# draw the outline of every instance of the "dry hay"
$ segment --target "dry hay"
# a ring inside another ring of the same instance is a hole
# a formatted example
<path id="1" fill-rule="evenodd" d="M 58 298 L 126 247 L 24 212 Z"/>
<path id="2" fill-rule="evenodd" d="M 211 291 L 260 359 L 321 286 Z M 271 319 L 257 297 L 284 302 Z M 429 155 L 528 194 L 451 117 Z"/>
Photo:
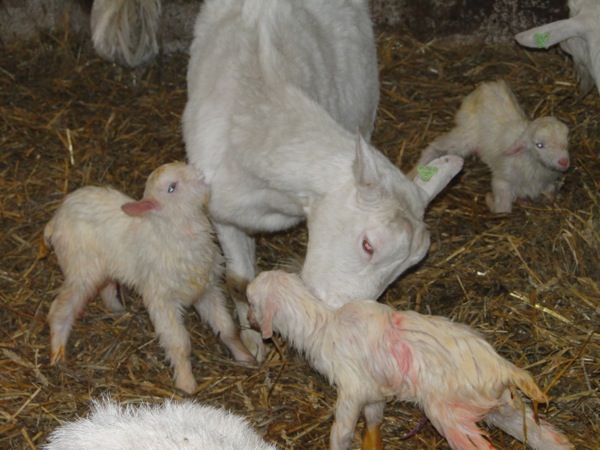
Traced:
<path id="1" fill-rule="evenodd" d="M 439 43 L 422 44 L 405 36 L 383 33 L 379 37 L 382 85 L 382 99 L 374 141 L 394 162 L 409 168 L 420 150 L 438 134 L 448 129 L 462 97 L 481 81 L 503 77 L 509 81 L 527 111 L 536 116 L 554 113 L 571 128 L 572 165 L 555 202 L 519 206 L 512 215 L 492 215 L 485 208 L 484 196 L 490 181 L 486 168 L 477 161 L 468 161 L 462 174 L 432 205 L 425 216 L 432 232 L 432 247 L 425 261 L 395 282 L 380 300 L 398 308 L 448 316 L 480 330 L 502 355 L 531 372 L 553 400 L 540 408 L 541 415 L 563 430 L 579 449 L 597 449 L 599 430 L 599 341 L 597 331 L 600 304 L 599 197 L 600 163 L 597 152 L 599 104 L 597 92 L 578 102 L 570 60 L 558 51 L 530 52 L 513 45 L 491 47 L 473 46 L 446 48 Z M 0 184 L 1 244 L 0 291 L 0 448 L 34 448 L 43 444 L 50 429 L 87 411 L 90 398 L 108 394 L 122 402 L 159 401 L 166 397 L 180 398 L 140 300 L 130 293 L 127 314 L 109 314 L 98 301 L 92 302 L 75 326 L 69 342 L 67 363 L 59 367 L 49 367 L 47 311 L 62 277 L 53 255 L 36 263 L 37 244 L 43 228 L 65 193 L 87 184 L 110 184 L 134 196 L 141 196 L 146 175 L 163 162 L 184 159 L 179 120 L 185 103 L 186 56 L 169 55 L 140 78 L 100 60 L 90 52 L 88 43 L 66 35 L 43 36 L 37 46 L 6 48 L 0 55 Z M 336 392 L 293 351 L 277 338 L 266 361 L 258 370 L 239 367 L 205 326 L 190 312 L 187 323 L 193 339 L 193 366 L 200 388 L 194 399 L 213 405 L 222 405 L 248 417 L 262 435 L 286 449 L 326 448 Z M 431 425 L 406 442 L 398 438 L 418 423 L 423 414 L 414 406 L 392 401 L 387 406 L 383 434 L 387 449 L 449 448 Z M 302 227 L 289 233 L 259 238 L 260 266 L 265 269 L 302 255 L 307 233 Z M 490 439 L 501 449 L 521 448 L 512 438 L 493 428 Z"/>

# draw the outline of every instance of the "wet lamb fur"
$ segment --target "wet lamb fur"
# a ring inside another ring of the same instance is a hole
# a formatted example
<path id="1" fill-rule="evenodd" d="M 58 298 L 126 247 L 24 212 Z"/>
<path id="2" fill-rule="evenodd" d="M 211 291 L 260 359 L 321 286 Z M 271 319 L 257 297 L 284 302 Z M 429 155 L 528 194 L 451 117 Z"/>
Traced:
<path id="1" fill-rule="evenodd" d="M 476 423 L 481 420 L 498 427 L 521 441 L 525 441 L 523 416 L 527 431 L 526 441 L 531 448 L 542 450 L 571 449 L 571 443 L 543 419 L 538 424 L 531 409 L 523 403 L 516 389 L 538 402 L 547 402 L 547 398 L 538 387 L 530 374 L 502 358 L 480 335 L 467 326 L 453 322 L 443 317 L 422 315 L 412 311 L 400 312 L 374 301 L 351 302 L 335 310 L 317 300 L 297 275 L 274 271 L 261 273 L 249 286 L 250 319 L 261 328 L 263 338 L 268 338 L 277 331 L 307 357 L 311 365 L 337 387 L 338 395 L 335 410 L 335 421 L 331 431 L 331 450 L 348 449 L 360 412 L 364 414 L 367 426 L 362 448 L 381 448 L 380 428 L 386 398 L 393 397 L 420 405 L 436 429 L 446 438 L 453 449 L 494 449 Z"/>
<path id="2" fill-rule="evenodd" d="M 568 169 L 570 163 L 568 149 L 568 127 L 554 117 L 550 116 L 529 120 L 505 80 L 500 80 L 481 84 L 464 99 L 455 117 L 455 127 L 450 131 L 436 138 L 422 153 L 418 166 L 426 165 L 433 159 L 445 154 L 453 154 L 465 157 L 472 155 L 477 156 L 489 167 L 492 173 L 492 192 L 486 196 L 486 203 L 491 211 L 497 213 L 508 213 L 512 211 L 512 204 L 518 198 L 534 200 L 543 194 L 549 197 L 554 196 L 561 173 Z"/>
<path id="3" fill-rule="evenodd" d="M 109 187 L 83 187 L 68 195 L 44 230 L 44 245 L 53 248 L 65 278 L 48 314 L 51 336 L 51 364 L 64 360 L 66 343 L 73 324 L 88 302 L 98 294 L 109 309 L 122 310 L 117 287 L 119 283 L 129 286 L 141 294 L 162 346 L 175 371 L 175 383 L 178 388 L 191 394 L 197 386 L 191 370 L 191 345 L 189 335 L 183 324 L 183 314 L 186 307 L 193 306 L 240 362 L 253 363 L 254 359 L 239 340 L 239 332 L 231 316 L 220 286 L 223 258 L 214 240 L 210 223 L 203 210 L 209 195 L 208 189 L 199 170 L 182 163 L 171 163 L 156 169 L 148 179 L 142 201 L 137 201 Z"/>

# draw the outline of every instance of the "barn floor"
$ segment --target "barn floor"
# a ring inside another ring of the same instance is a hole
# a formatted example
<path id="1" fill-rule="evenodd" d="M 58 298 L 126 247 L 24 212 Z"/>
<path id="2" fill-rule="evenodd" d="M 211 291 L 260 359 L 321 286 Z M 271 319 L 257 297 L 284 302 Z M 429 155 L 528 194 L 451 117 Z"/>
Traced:
<path id="1" fill-rule="evenodd" d="M 445 47 L 437 42 L 426 44 L 401 35 L 383 33 L 378 37 L 383 95 L 373 142 L 402 168 L 409 169 L 428 142 L 451 126 L 455 109 L 477 83 L 502 77 L 509 82 L 526 110 L 535 117 L 553 113 L 569 125 L 572 164 L 555 201 L 516 206 L 513 215 L 493 215 L 487 211 L 484 198 L 489 186 L 489 172 L 480 162 L 471 159 L 451 186 L 430 206 L 425 217 L 433 235 L 429 257 L 390 286 L 381 301 L 399 308 L 446 316 L 479 329 L 504 357 L 531 371 L 539 385 L 548 392 L 552 402 L 540 406 L 540 415 L 564 431 L 578 449 L 597 449 L 600 432 L 600 320 L 600 163 L 598 152 L 600 102 L 596 91 L 579 101 L 571 61 L 559 51 L 531 52 L 514 45 Z M 186 98 L 186 55 L 170 55 L 138 77 L 101 60 L 90 51 L 89 44 L 66 34 L 44 35 L 34 46 L 6 48 L 0 55 L 0 337 L 0 448 L 22 449 L 42 446 L 52 428 L 87 412 L 90 399 L 106 395 L 127 403 L 184 397 L 173 386 L 170 371 L 139 298 L 129 292 L 126 314 L 108 313 L 98 301 L 92 301 L 70 335 L 67 364 L 50 368 L 46 314 L 62 276 L 53 255 L 44 260 L 36 260 L 41 231 L 66 193 L 86 184 L 109 184 L 140 198 L 147 175 L 160 164 L 185 158 L 179 123 Z M 192 398 L 245 415 L 265 439 L 287 449 L 327 449 L 335 391 L 278 337 L 266 361 L 258 370 L 235 365 L 226 350 L 192 312 L 188 315 L 188 328 L 192 334 L 194 373 L 201 387 Z M 448 445 L 430 424 L 408 441 L 399 440 L 424 417 L 415 406 L 393 401 L 387 407 L 383 435 L 386 449 L 448 449 Z M 307 236 L 303 227 L 288 233 L 258 238 L 259 265 L 263 270 L 302 256 Z M 498 449 L 522 448 L 518 443 L 498 429 L 490 429 L 490 439 Z M 352 447 L 360 447 L 360 422 Z"/>

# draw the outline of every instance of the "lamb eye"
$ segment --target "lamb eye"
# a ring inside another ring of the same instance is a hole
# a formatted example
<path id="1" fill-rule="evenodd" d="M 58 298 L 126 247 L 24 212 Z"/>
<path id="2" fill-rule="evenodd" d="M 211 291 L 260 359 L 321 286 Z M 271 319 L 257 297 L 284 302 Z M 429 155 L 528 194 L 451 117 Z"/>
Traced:
<path id="1" fill-rule="evenodd" d="M 171 193 L 175 191 L 177 184 L 178 183 L 174 182 L 170 184 L 167 191 L 169 192 L 167 193 Z"/>
<path id="2" fill-rule="evenodd" d="M 362 247 L 365 252 L 369 255 L 373 255 L 374 254 L 374 250 L 372 246 L 368 240 L 366 239 L 365 238 L 362 242 Z"/>
<path id="3" fill-rule="evenodd" d="M 541 142 L 536 142 L 535 144 L 538 149 L 540 149 L 544 148 L 544 144 Z"/>

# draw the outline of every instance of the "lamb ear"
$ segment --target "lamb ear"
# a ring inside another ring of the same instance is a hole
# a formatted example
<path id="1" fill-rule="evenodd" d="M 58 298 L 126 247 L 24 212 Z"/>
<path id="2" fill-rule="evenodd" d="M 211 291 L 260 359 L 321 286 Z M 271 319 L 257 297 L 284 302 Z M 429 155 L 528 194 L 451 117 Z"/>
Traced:
<path id="1" fill-rule="evenodd" d="M 579 15 L 568 19 L 561 20 L 540 26 L 517 34 L 515 38 L 520 45 L 533 48 L 548 48 L 566 39 L 576 36 L 583 37 L 586 32 L 590 30 L 590 25 L 583 16 Z"/>
<path id="2" fill-rule="evenodd" d="M 376 156 L 371 148 L 359 132 L 357 132 L 356 147 L 356 156 L 353 167 L 354 173 L 359 189 L 359 194 L 362 199 L 366 201 L 374 201 L 381 195 L 380 178 L 376 165 Z"/>
<path id="3" fill-rule="evenodd" d="M 260 326 L 261 330 L 262 338 L 267 339 L 271 338 L 273 334 L 272 326 L 272 322 L 275 310 L 275 308 L 272 302 L 267 301 L 263 310 L 263 315 Z"/>
<path id="4" fill-rule="evenodd" d="M 510 146 L 504 153 L 504 155 L 509 156 L 514 156 L 526 150 L 527 147 L 526 144 L 519 140 L 518 140 Z"/>
<path id="5" fill-rule="evenodd" d="M 433 160 L 426 165 L 417 167 L 415 177 L 413 181 L 421 190 L 423 200 L 428 204 L 439 194 L 463 167 L 463 158 L 455 155 L 446 155 Z"/>
<path id="6" fill-rule="evenodd" d="M 160 203 L 154 199 L 143 199 L 138 201 L 126 203 L 121 206 L 122 211 L 128 215 L 134 217 L 141 216 L 151 211 L 156 210 L 160 210 L 162 207 Z"/>

